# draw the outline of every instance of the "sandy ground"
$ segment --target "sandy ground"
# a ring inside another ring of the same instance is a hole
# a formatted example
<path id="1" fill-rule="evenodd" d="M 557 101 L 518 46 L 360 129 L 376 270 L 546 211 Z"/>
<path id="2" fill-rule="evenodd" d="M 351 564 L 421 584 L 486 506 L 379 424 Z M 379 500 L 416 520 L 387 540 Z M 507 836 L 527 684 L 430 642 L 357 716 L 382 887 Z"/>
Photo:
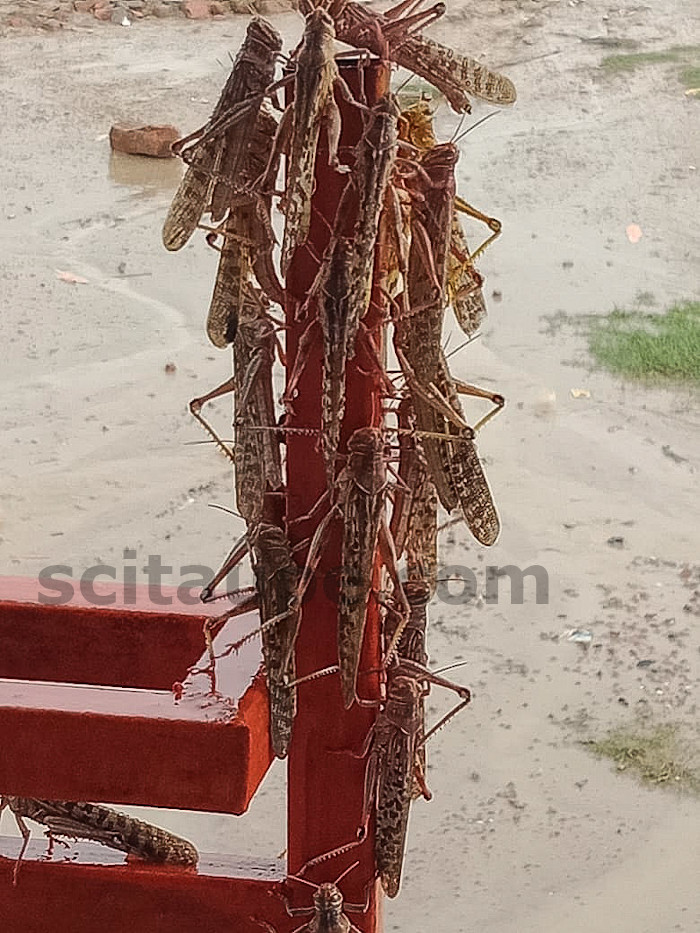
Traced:
<path id="1" fill-rule="evenodd" d="M 434 33 L 504 69 L 518 83 L 519 103 L 465 138 L 459 170 L 461 194 L 503 220 L 504 234 L 482 259 L 488 293 L 500 291 L 480 340 L 451 359 L 458 376 L 503 392 L 509 406 L 481 435 L 480 446 L 505 525 L 499 544 L 485 554 L 458 525 L 443 533 L 443 561 L 472 567 L 540 564 L 549 572 L 549 603 L 537 606 L 531 584 L 523 605 L 499 605 L 433 606 L 430 650 L 434 666 L 465 659 L 460 678 L 475 688 L 473 706 L 434 740 L 428 777 L 436 799 L 414 806 L 401 896 L 386 906 L 386 930 L 500 933 L 667 933 L 700 929 L 700 806 L 691 798 L 644 788 L 588 755 L 578 741 L 637 718 L 678 723 L 697 742 L 698 598 L 697 468 L 699 463 L 697 398 L 689 392 L 635 388 L 585 366 L 584 344 L 574 328 L 549 326 L 550 316 L 604 313 L 651 291 L 659 305 L 697 295 L 698 111 L 666 66 L 647 67 L 630 76 L 604 79 L 598 67 L 610 39 L 633 39 L 645 50 L 698 42 L 698 9 L 684 0 L 658 0 L 653 4 L 491 0 L 450 14 Z M 3 573 L 35 575 L 49 563 L 70 564 L 77 574 L 99 560 L 121 566 L 124 547 L 161 555 L 165 564 L 218 564 L 241 524 L 206 504 L 230 501 L 230 473 L 215 452 L 185 443 L 202 437 L 185 410 L 188 399 L 226 378 L 230 354 L 213 352 L 202 329 L 217 258 L 200 240 L 173 257 L 160 246 L 160 227 L 181 168 L 175 163 L 111 156 L 105 133 L 121 117 L 175 123 L 188 132 L 208 117 L 245 24 L 243 17 L 207 23 L 146 20 L 128 30 L 76 16 L 58 33 L 9 28 L 0 37 L 0 92 L 3 120 L 0 272 L 3 280 L 0 549 Z M 284 848 L 283 767 L 270 772 L 246 818 L 158 812 L 158 821 L 192 838 L 202 850 L 274 857 Z M 575 626 L 594 633 L 589 649 L 556 637 Z M 457 119 L 443 108 L 438 122 L 444 138 L 450 136 Z M 80 286 L 56 280 L 57 268 L 89 279 Z M 643 228 L 641 243 L 628 243 L 624 228 L 633 221 Z M 300 25 L 292 15 L 276 20 L 291 38 Z M 586 388 L 590 398 L 572 398 L 571 388 Z M 475 118 L 490 109 L 475 103 Z"/>

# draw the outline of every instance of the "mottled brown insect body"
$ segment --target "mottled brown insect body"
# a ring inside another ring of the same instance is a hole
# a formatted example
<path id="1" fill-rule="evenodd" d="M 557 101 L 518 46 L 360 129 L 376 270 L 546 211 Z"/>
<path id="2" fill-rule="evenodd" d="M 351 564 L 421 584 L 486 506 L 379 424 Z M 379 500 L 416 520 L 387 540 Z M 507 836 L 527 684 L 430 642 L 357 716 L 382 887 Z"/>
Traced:
<path id="1" fill-rule="evenodd" d="M 295 63 L 294 99 L 283 115 L 269 164 L 258 186 L 264 191 L 272 187 L 276 173 L 273 161 L 283 149 L 288 151 L 285 194 L 280 204 L 286 218 L 281 260 L 282 272 L 286 272 L 296 248 L 306 241 L 309 232 L 315 165 L 321 126 L 325 124 L 328 134 L 328 164 L 337 170 L 341 169 L 338 157 L 338 146 L 340 135 L 340 113 L 334 98 L 334 89 L 338 89 L 345 97 L 353 99 L 349 89 L 339 74 L 334 55 L 335 31 L 333 21 L 325 11 L 319 8 L 311 11 L 307 16 L 302 44 Z"/>
<path id="2" fill-rule="evenodd" d="M 454 195 L 454 168 L 458 155 L 455 145 L 444 144 L 427 151 L 420 162 L 431 185 L 426 191 L 424 201 L 416 206 L 418 221 L 428 237 L 432 259 L 432 270 L 428 269 L 424 252 L 419 249 L 419 239 L 413 234 L 409 257 L 408 306 L 395 322 L 395 343 L 409 387 L 415 411 L 417 428 L 425 434 L 422 443 L 428 467 L 443 507 L 449 511 L 459 506 L 471 531 L 479 542 L 485 545 L 493 544 L 498 537 L 500 524 L 490 490 L 473 441 L 474 432 L 467 425 L 442 347 L 442 337 L 449 243 L 451 238 Z"/>
<path id="3" fill-rule="evenodd" d="M 394 897 L 399 891 L 409 812 L 414 790 L 414 780 L 418 780 L 424 797 L 431 797 L 417 766 L 419 749 L 429 735 L 424 732 L 422 699 L 428 691 L 422 684 L 438 684 L 454 691 L 461 697 L 461 702 L 434 727 L 438 728 L 470 701 L 470 691 L 434 674 L 410 660 L 402 660 L 388 671 L 387 699 L 368 736 L 364 751 L 368 755 L 363 810 L 363 827 L 367 827 L 372 808 L 376 807 L 375 853 L 378 871 L 387 896 Z"/>
<path id="4" fill-rule="evenodd" d="M 345 704 L 348 708 L 355 699 L 355 691 L 369 594 L 371 589 L 374 559 L 381 525 L 386 523 L 385 512 L 387 481 L 385 444 L 381 430 L 366 428 L 355 431 L 348 443 L 348 463 L 342 475 L 346 488 L 344 502 L 342 556 L 342 567 L 338 608 L 338 654 L 340 666 L 341 687 Z"/>
<path id="5" fill-rule="evenodd" d="M 272 746 L 276 757 L 285 758 L 288 752 L 296 708 L 296 688 L 288 686 L 296 677 L 294 649 L 300 618 L 300 611 L 286 613 L 295 593 L 299 577 L 299 570 L 293 559 L 289 542 L 283 529 L 262 521 L 249 532 L 249 538 L 260 601 L 260 619 L 263 624 L 262 641 L 270 702 L 270 727 Z M 279 622 L 267 629 L 263 623 L 276 616 L 280 616 Z"/>
<path id="6" fill-rule="evenodd" d="M 236 501 L 238 510 L 249 524 L 256 524 L 262 519 L 264 498 L 267 492 L 278 490 L 282 485 L 281 455 L 278 438 L 275 432 L 276 420 L 273 392 L 272 373 L 276 349 L 275 326 L 267 315 L 264 298 L 253 290 L 249 302 L 246 303 L 233 346 L 234 374 L 236 385 L 234 404 Z"/>
<path id="7" fill-rule="evenodd" d="M 254 17 L 249 24 L 246 36 L 234 62 L 232 70 L 210 119 L 204 127 L 175 144 L 174 149 L 189 164 L 173 200 L 164 224 L 162 236 L 165 247 L 172 251 L 181 249 L 192 235 L 204 213 L 211 210 L 214 221 L 223 217 L 236 187 L 236 177 L 244 162 L 265 90 L 273 81 L 276 62 L 282 47 L 282 38 L 270 23 L 259 17 Z M 228 130 L 220 128 L 231 115 L 240 111 L 240 116 Z"/>
<path id="8" fill-rule="evenodd" d="M 197 850 L 191 843 L 162 829 L 101 805 L 82 802 L 57 801 L 9 796 L 1 796 L 0 801 L 0 812 L 7 805 L 13 813 L 24 840 L 15 870 L 15 883 L 19 866 L 27 846 L 30 833 L 23 819 L 30 819 L 45 825 L 52 836 L 64 836 L 77 839 L 86 839 L 152 862 L 185 866 L 195 866 L 199 860 Z"/>
<path id="9" fill-rule="evenodd" d="M 435 590 L 437 574 L 437 514 L 438 500 L 436 490 L 431 478 L 421 439 L 411 430 L 415 428 L 415 413 L 410 396 L 405 396 L 399 404 L 397 412 L 399 427 L 399 482 L 394 494 L 394 507 L 391 520 L 391 531 L 399 558 L 405 553 L 409 580 L 426 580 L 431 592 Z"/>
<path id="10" fill-rule="evenodd" d="M 439 43 L 414 33 L 418 25 L 425 25 L 441 16 L 445 10 L 444 3 L 437 3 L 423 12 L 403 18 L 398 14 L 401 8 L 410 5 L 404 2 L 383 13 L 379 13 L 353 0 L 331 0 L 328 9 L 335 22 L 337 36 L 342 41 L 360 48 L 367 48 L 381 58 L 390 60 L 422 77 L 439 89 L 457 112 L 470 112 L 469 94 L 499 105 L 513 104 L 516 99 L 515 87 L 508 78 L 490 70 L 474 59 L 457 53 Z M 318 4 L 322 0 L 307 0 L 307 5 Z"/>

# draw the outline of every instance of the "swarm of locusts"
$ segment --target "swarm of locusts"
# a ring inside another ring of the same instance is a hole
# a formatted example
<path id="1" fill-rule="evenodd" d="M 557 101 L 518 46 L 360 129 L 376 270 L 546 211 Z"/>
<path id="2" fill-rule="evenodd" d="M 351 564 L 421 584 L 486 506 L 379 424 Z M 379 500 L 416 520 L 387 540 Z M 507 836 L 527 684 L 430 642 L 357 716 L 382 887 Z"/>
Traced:
<path id="1" fill-rule="evenodd" d="M 336 40 L 358 48 L 357 73 L 370 58 L 398 65 L 432 84 L 458 114 L 469 113 L 471 96 L 503 106 L 515 102 L 515 89 L 508 79 L 422 35 L 420 30 L 444 14 L 445 4 L 408 0 L 381 14 L 354 0 L 300 0 L 305 32 L 279 77 L 283 40 L 270 22 L 253 17 L 210 121 L 173 146 L 187 168 L 163 226 L 165 248 L 178 251 L 199 228 L 220 257 L 205 328 L 215 347 L 233 347 L 233 378 L 190 402 L 190 411 L 234 466 L 236 506 L 248 529 L 202 594 L 204 600 L 219 598 L 219 585 L 235 564 L 249 554 L 257 585 L 206 630 L 214 689 L 216 660 L 211 631 L 231 615 L 257 607 L 270 700 L 270 735 L 276 756 L 288 755 L 297 706 L 295 644 L 306 613 L 304 599 L 332 530 L 341 527 L 342 555 L 338 602 L 336 675 L 346 709 L 359 700 L 357 686 L 368 602 L 372 596 L 382 607 L 384 689 L 375 722 L 365 742 L 366 773 L 364 805 L 358 816 L 358 841 L 376 817 L 376 862 L 385 891 L 393 897 L 399 889 L 409 807 L 415 796 L 431 796 L 425 781 L 425 744 L 430 735 L 470 701 L 470 691 L 429 670 L 425 641 L 427 605 L 437 585 L 437 509 L 458 510 L 476 541 L 488 547 L 499 537 L 500 521 L 476 447 L 476 432 L 505 404 L 502 396 L 459 381 L 451 374 L 443 343 L 443 326 L 448 307 L 469 340 L 487 314 L 476 259 L 500 232 L 500 223 L 458 197 L 454 175 L 460 152 L 455 142 L 438 142 L 433 131 L 433 105 L 424 98 L 401 110 L 400 97 L 389 92 L 370 106 L 363 94 L 352 93 L 338 68 Z M 317 437 L 328 483 L 313 531 L 302 547 L 290 545 L 288 525 L 269 504 L 284 495 L 286 431 L 303 430 Z M 368 361 L 387 401 L 381 425 L 359 428 L 342 444 L 348 365 L 358 351 Z M 315 256 L 308 240 L 313 219 L 317 162 L 345 183 L 324 253 Z M 328 882 L 316 891 L 310 921 L 301 931 L 353 931 L 337 886 Z M 305 372 L 317 346 L 321 357 L 320 423 L 291 428 Z M 207 401 L 233 393 L 233 444 L 221 438 L 202 414 Z M 424 723 L 424 698 L 433 684 L 456 692 L 458 704 L 430 729 Z M 284 283 L 302 249 L 313 258 L 317 272 L 303 300 L 294 299 Z M 350 108 L 360 115 L 364 131 L 353 150 L 341 147 L 342 114 Z M 378 307 L 397 370 L 390 369 L 365 321 Z M 467 395 L 485 400 L 492 406 L 477 424 L 469 424 L 459 397 Z M 462 225 L 463 214 L 485 225 L 483 243 L 470 250 Z M 284 315 L 302 327 L 293 356 L 284 347 Z M 272 377 L 278 364 L 286 370 L 284 395 L 276 400 Z M 273 233 L 273 206 L 285 217 L 281 244 Z M 385 569 L 381 594 L 371 589 L 376 561 Z M 285 159 L 284 185 L 277 188 L 282 155 Z M 283 108 L 279 93 L 286 89 L 292 102 Z"/>

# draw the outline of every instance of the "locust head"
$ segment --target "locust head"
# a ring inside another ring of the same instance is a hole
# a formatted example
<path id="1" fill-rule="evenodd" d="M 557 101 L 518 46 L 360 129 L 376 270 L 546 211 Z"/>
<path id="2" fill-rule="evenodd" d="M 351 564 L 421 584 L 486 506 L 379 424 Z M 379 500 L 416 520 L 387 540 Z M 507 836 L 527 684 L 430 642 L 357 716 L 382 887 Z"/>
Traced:
<path id="1" fill-rule="evenodd" d="M 283 43 L 282 39 L 279 33 L 268 21 L 261 17 L 255 16 L 250 22 L 247 31 L 247 41 L 258 43 L 262 48 L 273 56 L 277 54 L 281 51 Z"/>
<path id="2" fill-rule="evenodd" d="M 324 882 L 318 888 L 313 896 L 314 906 L 320 918 L 326 922 L 336 920 L 342 915 L 343 904 L 343 897 L 339 889 L 335 883 L 329 882 Z"/>
<path id="3" fill-rule="evenodd" d="M 334 22 L 330 15 L 322 8 L 315 8 L 306 16 L 305 37 L 314 42 L 330 37 L 335 39 L 335 31 Z"/>

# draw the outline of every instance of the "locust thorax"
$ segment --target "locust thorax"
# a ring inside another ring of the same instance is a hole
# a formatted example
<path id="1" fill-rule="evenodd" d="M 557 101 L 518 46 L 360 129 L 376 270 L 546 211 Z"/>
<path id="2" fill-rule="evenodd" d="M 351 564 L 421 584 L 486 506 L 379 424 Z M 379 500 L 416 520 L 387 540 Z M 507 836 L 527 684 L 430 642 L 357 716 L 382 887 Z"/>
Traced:
<path id="1" fill-rule="evenodd" d="M 335 28 L 333 20 L 329 14 L 322 8 L 316 8 L 307 15 L 303 43 L 305 47 L 318 48 L 330 43 L 332 48 L 332 43 L 335 38 Z"/>
<path id="2" fill-rule="evenodd" d="M 454 143 L 446 142 L 435 146 L 424 153 L 421 159 L 421 163 L 426 172 L 431 173 L 431 170 L 435 172 L 444 172 L 448 175 L 454 172 L 454 168 L 459 158 L 460 154 L 458 148 Z"/>
<path id="3" fill-rule="evenodd" d="M 370 495 L 378 494 L 386 485 L 386 446 L 381 432 L 378 428 L 365 427 L 355 431 L 348 441 L 348 468 L 356 483 Z"/>
<path id="4" fill-rule="evenodd" d="M 393 721 L 403 723 L 409 723 L 415 718 L 418 702 L 423 694 L 423 689 L 418 680 L 412 677 L 399 674 L 390 678 L 388 683 L 387 694 L 386 714 Z"/>

